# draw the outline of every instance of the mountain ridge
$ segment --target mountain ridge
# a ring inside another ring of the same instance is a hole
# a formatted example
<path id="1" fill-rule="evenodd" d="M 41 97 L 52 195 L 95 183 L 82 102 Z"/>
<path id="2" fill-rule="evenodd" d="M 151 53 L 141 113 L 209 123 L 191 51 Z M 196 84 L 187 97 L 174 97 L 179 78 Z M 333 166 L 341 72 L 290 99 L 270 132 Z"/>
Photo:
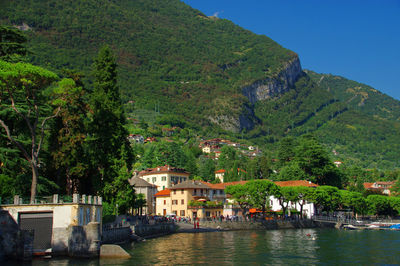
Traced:
<path id="1" fill-rule="evenodd" d="M 209 17 L 177 0 L 95 1 L 50 1 L 7 0 L 1 3 L 3 12 L 0 16 L 0 23 L 11 25 L 27 25 L 30 48 L 33 52 L 29 61 L 60 73 L 63 68 L 79 69 L 86 74 L 86 85 L 91 88 L 90 67 L 97 49 L 106 42 L 114 49 L 119 65 L 119 81 L 126 110 L 134 115 L 135 110 L 152 110 L 156 107 L 162 115 L 175 115 L 205 134 L 240 136 L 260 145 L 272 149 L 277 141 L 286 136 L 298 136 L 308 133 L 319 135 L 329 149 L 337 149 L 346 156 L 337 159 L 350 158 L 355 162 L 360 151 L 370 157 L 364 166 L 395 165 L 400 152 L 392 152 L 390 147 L 397 147 L 399 141 L 395 140 L 399 134 L 391 130 L 381 131 L 389 126 L 397 128 L 400 115 L 400 102 L 357 82 L 302 69 L 298 55 L 265 36 L 255 34 L 225 19 Z M 360 124 L 356 119 L 370 120 L 374 127 L 372 131 Z M 353 138 L 343 137 L 344 141 L 337 141 L 335 135 L 341 134 L 335 126 Z M 356 135 L 364 142 L 375 140 L 371 147 L 364 149 Z M 375 138 L 376 134 L 384 136 L 388 144 Z M 350 146 L 358 142 L 354 149 Z"/>

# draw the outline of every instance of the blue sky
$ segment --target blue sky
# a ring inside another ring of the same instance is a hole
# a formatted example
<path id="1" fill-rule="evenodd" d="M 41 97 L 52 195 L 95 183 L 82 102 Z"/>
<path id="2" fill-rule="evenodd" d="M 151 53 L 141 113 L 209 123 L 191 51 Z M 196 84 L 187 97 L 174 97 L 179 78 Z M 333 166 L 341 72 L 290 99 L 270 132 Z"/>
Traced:
<path id="1" fill-rule="evenodd" d="M 342 76 L 371 86 L 395 98 L 400 100 L 400 0 L 302 0 L 182 0 L 187 4 L 209 16 L 213 15 L 230 20 L 236 24 L 255 33 L 266 35 L 279 43 L 283 46 L 299 54 L 303 68 L 308 69 L 321 73 L 329 73 Z"/>

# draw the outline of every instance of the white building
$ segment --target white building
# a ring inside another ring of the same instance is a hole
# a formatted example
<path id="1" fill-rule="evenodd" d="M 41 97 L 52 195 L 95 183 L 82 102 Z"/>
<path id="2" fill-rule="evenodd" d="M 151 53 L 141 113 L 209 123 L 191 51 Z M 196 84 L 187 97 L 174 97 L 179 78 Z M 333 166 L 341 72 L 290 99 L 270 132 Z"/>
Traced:
<path id="1" fill-rule="evenodd" d="M 13 204 L 4 204 L 0 205 L 0 211 L 6 211 L 17 225 L 19 229 L 34 231 L 33 237 L 32 250 L 33 254 L 74 255 L 72 251 L 80 242 L 84 242 L 88 249 L 86 250 L 82 249 L 82 254 L 97 256 L 100 250 L 100 246 L 102 221 L 102 201 L 101 197 L 74 194 L 72 198 L 67 200 L 54 195 L 35 203 L 23 202 L 19 196 L 15 196 Z M 73 237 L 75 241 L 70 241 Z"/>
<path id="2" fill-rule="evenodd" d="M 183 182 L 187 180 L 190 174 L 183 169 L 172 167 L 168 165 L 163 166 L 159 166 L 155 168 L 150 168 L 140 172 L 138 176 L 151 184 L 156 185 L 158 192 L 167 188 L 171 188 L 172 186 Z"/>

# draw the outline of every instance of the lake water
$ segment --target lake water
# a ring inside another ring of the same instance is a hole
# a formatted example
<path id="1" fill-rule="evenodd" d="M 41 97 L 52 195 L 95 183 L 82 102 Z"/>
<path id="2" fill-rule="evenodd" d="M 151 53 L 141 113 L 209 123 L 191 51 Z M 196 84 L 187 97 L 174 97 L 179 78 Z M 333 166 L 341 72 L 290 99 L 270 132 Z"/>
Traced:
<path id="1" fill-rule="evenodd" d="M 351 265 L 400 265 L 400 231 L 346 231 L 331 229 L 299 229 L 295 230 L 245 231 L 214 232 L 208 233 L 181 233 L 148 240 L 144 242 L 123 246 L 133 257 L 128 260 L 113 260 L 109 259 L 93 260 L 68 260 L 64 259 L 50 260 L 34 260 L 32 265 L 172 265 L 289 265 Z"/>

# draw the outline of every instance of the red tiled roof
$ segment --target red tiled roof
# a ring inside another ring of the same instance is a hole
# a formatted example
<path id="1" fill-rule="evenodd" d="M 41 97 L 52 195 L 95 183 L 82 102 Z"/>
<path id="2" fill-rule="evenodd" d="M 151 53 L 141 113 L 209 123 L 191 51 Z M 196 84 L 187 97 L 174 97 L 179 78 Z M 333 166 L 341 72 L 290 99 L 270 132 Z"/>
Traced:
<path id="1" fill-rule="evenodd" d="M 318 185 L 313 183 L 309 181 L 303 180 L 292 180 L 288 181 L 275 181 L 274 183 L 279 186 L 284 187 L 300 186 L 313 187 L 318 187 Z"/>
<path id="2" fill-rule="evenodd" d="M 375 183 L 372 182 L 367 182 L 363 183 L 364 188 L 367 189 L 371 189 L 373 184 Z"/>
<path id="3" fill-rule="evenodd" d="M 151 174 L 168 173 L 175 173 L 184 174 L 189 176 L 191 174 L 187 172 L 186 173 L 185 169 L 178 168 L 169 166 L 170 165 L 167 165 L 163 166 L 159 166 L 154 168 L 150 168 L 143 170 L 139 172 L 139 176 L 149 175 Z"/>
<path id="4" fill-rule="evenodd" d="M 165 197 L 170 196 L 171 190 L 167 189 L 163 189 L 165 190 L 162 190 L 158 192 L 153 196 L 157 197 Z"/>
<path id="5" fill-rule="evenodd" d="M 225 169 L 222 169 L 215 171 L 215 173 L 224 173 L 227 171 Z M 237 168 L 237 171 L 239 172 L 248 173 L 246 171 L 240 168 Z"/>
<path id="6" fill-rule="evenodd" d="M 212 189 L 223 189 L 221 190 L 226 189 L 224 188 L 230 185 L 233 185 L 242 184 L 242 185 L 248 182 L 249 181 L 238 181 L 222 183 L 212 184 L 204 181 L 200 181 L 203 183 L 208 186 Z"/>
<path id="7" fill-rule="evenodd" d="M 396 182 L 394 181 L 377 181 L 376 183 L 379 185 L 392 185 Z"/>

